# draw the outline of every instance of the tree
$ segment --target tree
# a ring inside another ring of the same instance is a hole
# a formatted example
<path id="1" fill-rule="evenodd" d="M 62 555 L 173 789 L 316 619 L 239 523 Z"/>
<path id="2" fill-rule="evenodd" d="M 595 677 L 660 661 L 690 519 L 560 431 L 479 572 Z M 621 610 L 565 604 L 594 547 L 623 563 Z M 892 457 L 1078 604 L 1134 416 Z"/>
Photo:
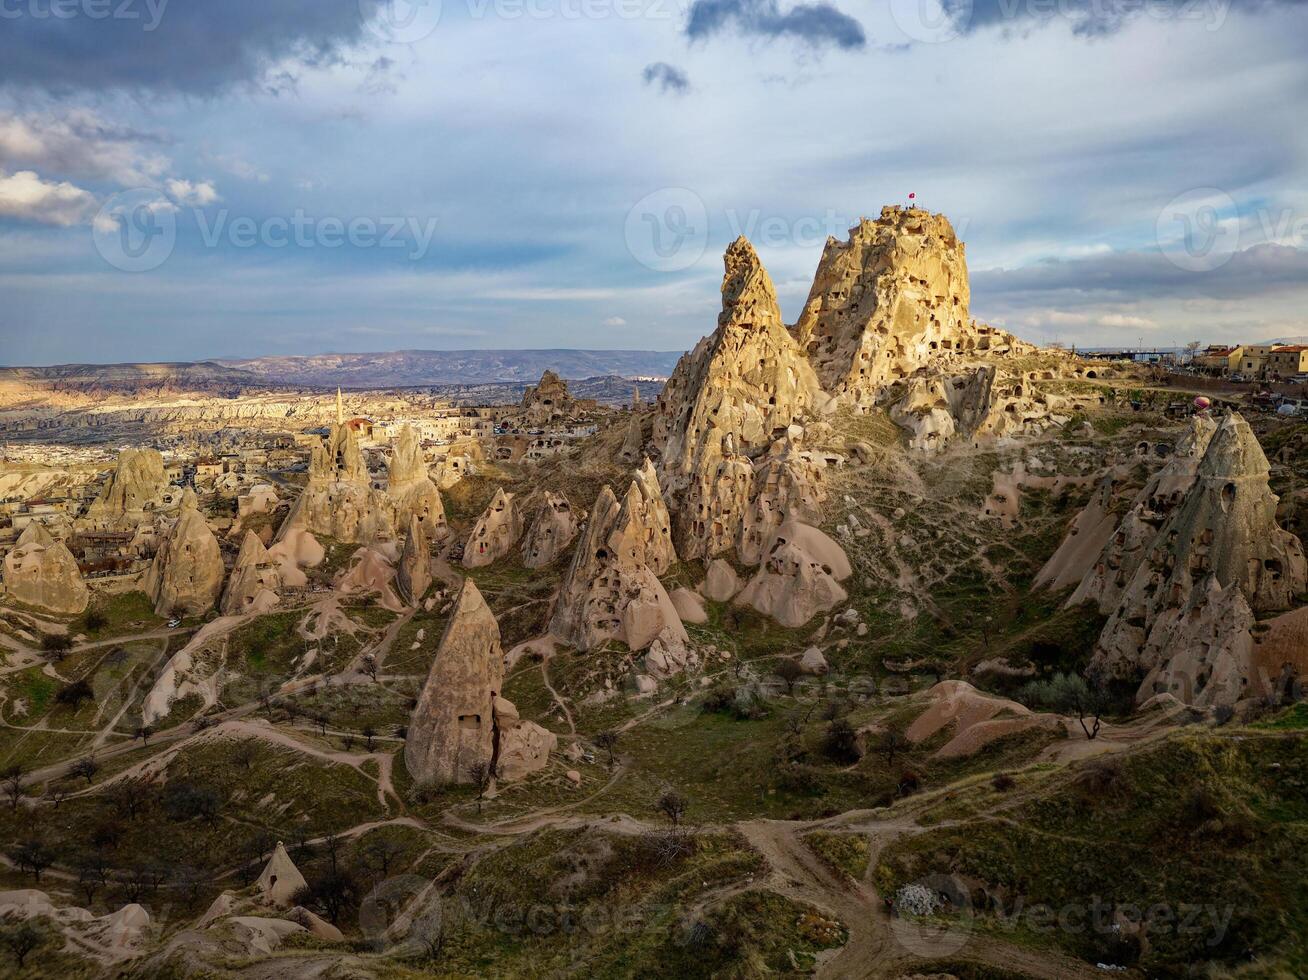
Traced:
<path id="1" fill-rule="evenodd" d="M 886 756 L 888 766 L 893 766 L 895 754 L 907 747 L 908 741 L 904 733 L 896 728 L 892 727 L 882 733 L 879 744 L 881 750 Z"/>
<path id="2" fill-rule="evenodd" d="M 362 656 L 360 667 L 360 672 L 370 677 L 374 683 L 378 682 L 379 664 L 375 654 L 369 653 Z"/>
<path id="3" fill-rule="evenodd" d="M 259 747 L 257 741 L 251 738 L 240 741 L 232 748 L 232 757 L 235 762 L 247 771 L 251 770 L 259 755 Z"/>
<path id="4" fill-rule="evenodd" d="M 374 744 L 374 740 L 377 734 L 376 729 L 370 725 L 363 728 L 362 733 L 366 741 L 366 746 L 369 752 L 373 751 Z"/>
<path id="5" fill-rule="evenodd" d="M 54 862 L 54 852 L 44 842 L 36 838 L 29 838 L 16 845 L 9 851 L 9 855 L 20 871 L 26 871 L 31 873 L 36 881 L 40 881 L 42 872 Z"/>
<path id="6" fill-rule="evenodd" d="M 71 788 L 67 783 L 60 781 L 54 782 L 47 783 L 44 795 L 45 799 L 51 803 L 53 808 L 57 809 L 70 793 Z"/>
<path id="7" fill-rule="evenodd" d="M 64 686 L 55 696 L 56 703 L 67 706 L 75 711 L 86 701 L 93 700 L 94 694 L 91 686 L 87 680 L 83 678 Z"/>
<path id="8" fill-rule="evenodd" d="M 317 908 L 333 923 L 337 922 L 352 903 L 357 895 L 357 885 L 352 875 L 339 867 L 333 867 L 310 884 L 297 890 L 291 899 L 297 904 L 312 909 Z"/>
<path id="9" fill-rule="evenodd" d="M 1101 716 L 1110 706 L 1111 702 L 1106 691 L 1106 685 L 1098 675 L 1092 675 L 1090 681 L 1074 673 L 1058 673 L 1048 680 L 1028 683 L 1019 694 L 1019 699 L 1030 706 L 1076 715 L 1087 739 L 1094 740 L 1101 731 Z"/>
<path id="10" fill-rule="evenodd" d="M 66 657 L 72 646 L 71 638 L 65 634 L 47 634 L 42 637 L 41 647 L 46 659 L 53 663 L 61 662 Z"/>
<path id="11" fill-rule="evenodd" d="M 381 877 L 387 877 L 391 866 L 404 852 L 403 847 L 394 839 L 378 834 L 373 834 L 365 842 L 361 850 L 367 863 L 378 872 Z"/>
<path id="12" fill-rule="evenodd" d="M 678 826 L 686 811 L 688 804 L 687 799 L 670 786 L 663 790 L 655 801 L 655 809 L 667 817 L 674 828 Z"/>
<path id="13" fill-rule="evenodd" d="M 16 960 L 19 970 L 24 967 L 26 957 L 33 951 L 40 946 L 44 939 L 44 932 L 31 919 L 20 919 L 15 915 L 9 914 L 0 926 L 0 945 L 4 946 Z"/>
<path id="14" fill-rule="evenodd" d="M 98 763 L 92 755 L 75 761 L 70 767 L 69 771 L 71 775 L 85 779 L 88 785 L 92 783 L 100 768 Z"/>
<path id="15" fill-rule="evenodd" d="M 477 790 L 478 814 L 480 815 L 485 791 L 488 787 L 492 772 L 490 763 L 486 761 L 477 761 L 467 767 L 466 771 L 469 778 Z"/>
<path id="16" fill-rule="evenodd" d="M 150 736 L 153 732 L 153 727 L 147 724 L 137 728 L 134 733 L 133 738 L 139 738 L 143 741 L 143 745 L 148 746 L 148 741 Z"/>
<path id="17" fill-rule="evenodd" d="M 608 756 L 608 765 L 610 769 L 613 767 L 615 759 L 614 751 L 620 739 L 620 733 L 616 730 L 610 728 L 600 732 L 595 736 L 594 741 L 597 747 L 607 752 Z"/>
<path id="18" fill-rule="evenodd" d="M 25 769 L 21 763 L 15 763 L 4 769 L 0 774 L 0 785 L 10 800 L 12 810 L 16 811 L 23 796 Z"/>
<path id="19" fill-rule="evenodd" d="M 83 620 L 84 628 L 89 632 L 96 632 L 105 628 L 108 624 L 108 616 L 99 606 L 93 606 L 87 610 Z"/>
<path id="20" fill-rule="evenodd" d="M 846 718 L 838 717 L 829 722 L 823 741 L 823 748 L 826 754 L 835 761 L 847 763 L 857 762 L 863 756 L 858 743 L 857 733 Z"/>
<path id="21" fill-rule="evenodd" d="M 794 685 L 805 672 L 798 662 L 790 658 L 782 658 L 772 672 L 786 684 L 788 694 L 793 695 Z"/>
<path id="22" fill-rule="evenodd" d="M 198 785 L 182 781 L 169 781 L 165 786 L 162 797 L 163 810 L 171 820 L 182 822 L 200 817 L 211 826 L 215 824 L 223 804 L 223 798 L 217 789 L 211 786 Z"/>

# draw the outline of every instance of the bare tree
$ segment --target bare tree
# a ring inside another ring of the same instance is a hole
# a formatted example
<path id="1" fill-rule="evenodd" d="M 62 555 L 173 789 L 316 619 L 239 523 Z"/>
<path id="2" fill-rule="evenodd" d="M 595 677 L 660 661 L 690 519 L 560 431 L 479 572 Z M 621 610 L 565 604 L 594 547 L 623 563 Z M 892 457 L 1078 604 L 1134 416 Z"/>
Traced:
<path id="1" fill-rule="evenodd" d="M 492 772 L 489 761 L 479 761 L 471 764 L 465 769 L 470 780 L 477 789 L 478 814 L 480 815 L 485 791 L 488 787 Z"/>
<path id="2" fill-rule="evenodd" d="M 21 763 L 16 763 L 7 767 L 0 775 L 0 784 L 3 788 L 4 793 L 9 797 L 12 810 L 16 811 L 23 795 L 25 770 Z"/>
<path id="3" fill-rule="evenodd" d="M 360 672 L 370 677 L 375 684 L 378 680 L 379 664 L 375 654 L 369 653 L 363 656 L 361 660 Z"/>
<path id="4" fill-rule="evenodd" d="M 906 748 L 908 744 L 907 739 L 903 732 L 896 728 L 891 727 L 881 734 L 880 741 L 880 749 L 886 756 L 888 766 L 893 766 L 895 755 Z"/>
<path id="5" fill-rule="evenodd" d="M 245 739 L 235 744 L 232 750 L 232 760 L 247 770 L 251 770 L 259 755 L 259 747 L 255 739 Z"/>
<path id="6" fill-rule="evenodd" d="M 0 927 L 0 945 L 7 949 L 17 962 L 18 968 L 23 969 L 27 956 L 41 945 L 44 939 L 43 931 L 31 919 L 20 919 L 15 913 L 6 916 Z"/>
<path id="7" fill-rule="evenodd" d="M 668 818 L 674 828 L 678 826 L 686 811 L 688 804 L 687 799 L 675 790 L 670 787 L 664 789 L 655 801 L 655 809 Z"/>
<path id="8" fill-rule="evenodd" d="M 366 741 L 366 746 L 369 752 L 373 751 L 374 744 L 374 740 L 377 734 L 376 729 L 370 725 L 363 728 L 362 733 Z"/>
<path id="9" fill-rule="evenodd" d="M 151 725 L 146 724 L 137 728 L 134 733 L 133 738 L 139 738 L 143 741 L 143 745 L 148 746 L 149 737 L 153 734 L 154 731 Z"/>
<path id="10" fill-rule="evenodd" d="M 795 684 L 805 672 L 798 662 L 790 658 L 782 658 L 773 669 L 773 674 L 780 678 L 786 685 L 788 694 L 793 695 Z"/>
<path id="11" fill-rule="evenodd" d="M 88 785 L 92 783 L 96 774 L 99 772 L 100 766 L 93 756 L 89 756 L 75 761 L 70 767 L 69 771 L 71 775 L 85 779 Z"/>
<path id="12" fill-rule="evenodd" d="M 30 838 L 21 842 L 9 851 L 9 855 L 19 870 L 30 872 L 36 881 L 40 881 L 42 872 L 54 862 L 54 854 L 51 848 L 42 841 L 36 838 Z"/>
<path id="13" fill-rule="evenodd" d="M 621 735 L 617 730 L 611 729 L 607 729 L 598 733 L 594 738 L 595 745 L 608 753 L 608 763 L 609 769 L 613 767 L 615 759 L 614 751 Z"/>

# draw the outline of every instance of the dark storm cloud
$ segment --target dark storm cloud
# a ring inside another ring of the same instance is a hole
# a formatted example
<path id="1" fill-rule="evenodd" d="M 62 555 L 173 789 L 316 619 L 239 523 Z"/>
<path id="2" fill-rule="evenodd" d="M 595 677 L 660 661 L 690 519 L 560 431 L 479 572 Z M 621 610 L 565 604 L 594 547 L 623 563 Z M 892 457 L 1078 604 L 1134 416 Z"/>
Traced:
<path id="1" fill-rule="evenodd" d="M 643 70 L 642 75 L 644 82 L 648 85 L 658 85 L 661 92 L 677 94 L 684 93 L 689 87 L 688 77 L 683 70 L 664 62 L 657 62 L 647 65 Z"/>
<path id="2" fill-rule="evenodd" d="M 696 0 L 691 6 L 685 32 L 692 40 L 707 38 L 719 33 L 734 32 L 747 36 L 770 38 L 788 37 L 798 39 L 816 47 L 831 45 L 844 49 L 857 49 L 866 46 L 866 36 L 860 23 L 827 3 L 799 4 L 782 13 L 776 0 Z"/>
<path id="3" fill-rule="evenodd" d="M 360 39 L 364 29 L 364 14 L 376 11 L 376 0 L 83 0 L 51 6 L 51 0 L 0 0 L 0 84 L 34 86 L 56 92 L 103 88 L 208 93 L 236 83 L 261 80 L 269 65 L 289 57 L 310 66 L 339 62 L 342 50 Z"/>
<path id="4" fill-rule="evenodd" d="M 1303 6 L 1308 0 L 942 0 L 941 7 L 958 31 L 965 33 L 991 27 L 1011 28 L 1021 30 L 1059 20 L 1069 23 L 1074 33 L 1085 36 L 1100 36 L 1114 33 L 1130 20 L 1141 16 L 1157 20 L 1201 23 L 1211 30 L 1220 26 L 1230 11 L 1255 12 L 1279 5 Z"/>

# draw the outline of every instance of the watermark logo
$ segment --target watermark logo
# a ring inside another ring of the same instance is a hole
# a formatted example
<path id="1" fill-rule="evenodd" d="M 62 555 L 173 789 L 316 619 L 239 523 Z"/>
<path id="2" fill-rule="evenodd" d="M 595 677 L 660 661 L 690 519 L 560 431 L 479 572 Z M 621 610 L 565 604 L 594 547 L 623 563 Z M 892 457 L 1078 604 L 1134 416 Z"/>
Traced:
<path id="1" fill-rule="evenodd" d="M 1238 208 L 1233 198 L 1218 188 L 1197 188 L 1174 197 L 1159 213 L 1156 224 L 1156 240 L 1164 256 L 1176 267 L 1188 272 L 1209 272 L 1218 269 L 1230 260 L 1239 247 L 1240 233 Z"/>
<path id="2" fill-rule="evenodd" d="M 141 188 L 121 192 L 108 199 L 92 221 L 92 234 L 96 249 L 103 259 L 117 270 L 136 273 L 150 271 L 159 267 L 171 256 L 176 242 L 176 206 L 151 189 Z"/>
<path id="3" fill-rule="evenodd" d="M 897 26 L 910 40 L 930 44 L 951 41 L 960 36 L 971 21 L 973 9 L 971 0 L 890 0 L 890 13 Z"/>
<path id="4" fill-rule="evenodd" d="M 671 187 L 652 192 L 636 203 L 627 214 L 624 226 L 624 235 L 628 251 L 642 265 L 659 272 L 677 272 L 693 266 L 705 253 L 708 240 L 708 212 L 703 200 L 692 190 L 682 187 Z"/>
<path id="5" fill-rule="evenodd" d="M 437 29 L 442 13 L 442 0 L 359 0 L 359 8 L 369 32 L 385 43 L 410 44 L 420 41 L 429 36 Z"/>
<path id="6" fill-rule="evenodd" d="M 438 948 L 442 940 L 444 929 L 442 903 L 432 881 L 417 875 L 407 874 L 386 879 L 374 887 L 359 905 L 359 928 L 367 943 L 377 952 L 388 951 L 415 954 L 429 953 Z"/>

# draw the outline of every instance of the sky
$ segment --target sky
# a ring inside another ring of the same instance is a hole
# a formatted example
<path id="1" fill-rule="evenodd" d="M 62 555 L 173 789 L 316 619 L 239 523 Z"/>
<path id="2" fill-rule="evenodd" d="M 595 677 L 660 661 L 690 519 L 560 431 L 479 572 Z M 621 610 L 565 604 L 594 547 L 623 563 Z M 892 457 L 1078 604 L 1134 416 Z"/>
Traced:
<path id="1" fill-rule="evenodd" d="M 798 317 L 826 238 L 908 197 L 948 216 L 967 245 L 973 315 L 1039 343 L 1168 346 L 1308 335 L 1308 0 L 550 0 L 0 0 L 0 364 L 107 362 L 403 349 L 542 348 L 686 349 L 716 325 L 724 247 L 740 233 L 752 239 L 775 282 L 786 320 Z"/>

